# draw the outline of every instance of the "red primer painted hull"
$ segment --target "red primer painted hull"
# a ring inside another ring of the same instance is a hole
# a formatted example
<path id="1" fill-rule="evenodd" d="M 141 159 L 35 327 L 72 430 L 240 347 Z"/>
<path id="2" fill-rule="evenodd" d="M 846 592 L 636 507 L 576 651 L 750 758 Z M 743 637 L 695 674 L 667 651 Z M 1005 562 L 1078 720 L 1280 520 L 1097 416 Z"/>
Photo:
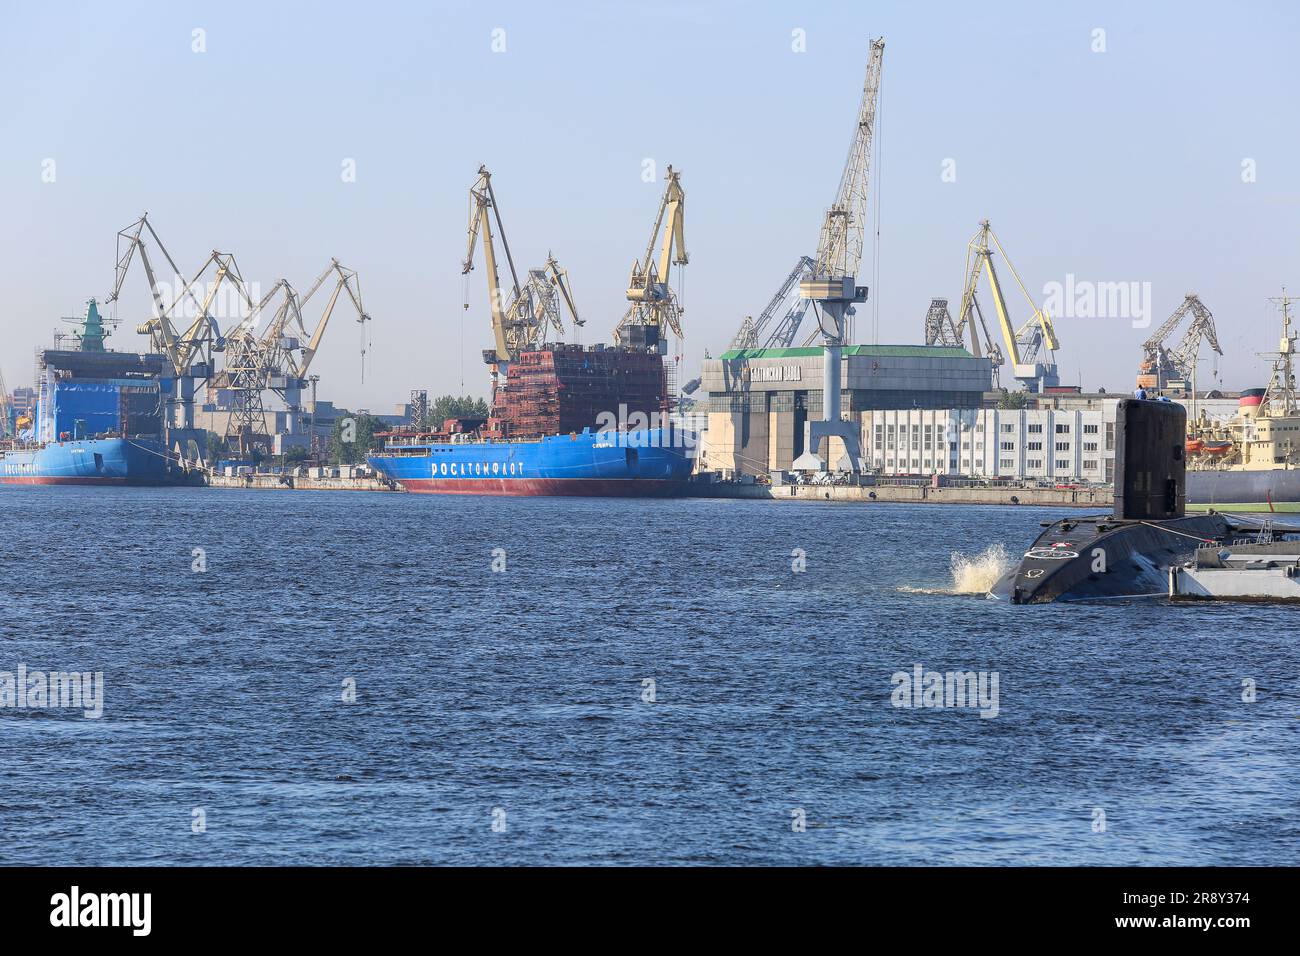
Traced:
<path id="1" fill-rule="evenodd" d="M 684 491 L 684 482 L 653 479 L 572 479 L 518 478 L 430 479 L 404 479 L 399 482 L 409 492 L 418 493 L 507 496 L 592 496 L 667 497 Z"/>

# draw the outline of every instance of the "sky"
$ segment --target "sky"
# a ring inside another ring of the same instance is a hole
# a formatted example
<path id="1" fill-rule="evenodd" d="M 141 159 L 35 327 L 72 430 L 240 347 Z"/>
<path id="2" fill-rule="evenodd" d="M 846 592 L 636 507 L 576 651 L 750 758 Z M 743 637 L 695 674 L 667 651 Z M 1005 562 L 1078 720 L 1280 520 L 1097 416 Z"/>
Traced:
<path id="1" fill-rule="evenodd" d="M 857 319 L 858 341 L 919 342 L 930 298 L 960 299 L 967 243 L 987 217 L 1032 294 L 1041 299 L 1055 284 L 1136 283 L 1129 308 L 1107 316 L 1074 299 L 1056 321 L 1064 383 L 1130 389 L 1145 337 L 1192 291 L 1214 312 L 1224 357 L 1202 350 L 1201 387 L 1264 384 L 1262 352 L 1276 347 L 1281 286 L 1300 292 L 1299 6 L 1282 3 L 750 3 L 737 0 L 513 3 L 117 2 L 9 3 L 0 38 L 0 303 L 0 367 L 11 388 L 31 383 L 34 350 L 49 345 L 55 327 L 113 289 L 116 233 L 146 212 L 183 272 L 194 272 L 213 249 L 234 254 L 245 278 L 267 289 L 282 276 L 304 290 L 333 256 L 358 272 L 369 324 L 366 362 L 354 313 L 339 307 L 315 363 L 322 399 L 385 413 L 415 388 L 486 396 L 489 382 L 479 354 L 491 341 L 483 268 L 463 277 L 469 188 L 487 163 L 517 265 L 540 266 L 551 250 L 569 271 L 588 343 L 606 339 L 623 313 L 629 266 L 644 250 L 663 185 L 643 178 L 646 162 L 683 171 L 689 264 L 678 290 L 685 307 L 684 380 L 726 348 L 745 315 L 759 313 L 799 256 L 814 253 L 823 212 L 833 198 L 857 115 L 870 38 L 886 39 L 867 250 L 858 280 L 872 290 Z M 132 331 L 150 310 L 146 279 L 133 270 L 116 305 L 114 348 L 140 350 L 147 341 Z M 1023 301 L 1012 300 L 1013 319 L 1028 318 Z"/>

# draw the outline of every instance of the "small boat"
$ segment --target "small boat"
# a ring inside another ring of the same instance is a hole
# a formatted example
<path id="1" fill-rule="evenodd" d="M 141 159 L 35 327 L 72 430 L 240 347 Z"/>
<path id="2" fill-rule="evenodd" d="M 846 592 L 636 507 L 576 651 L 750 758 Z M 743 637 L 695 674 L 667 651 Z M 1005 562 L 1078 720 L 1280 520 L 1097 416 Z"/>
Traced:
<path id="1" fill-rule="evenodd" d="M 1233 449 L 1233 442 L 1226 440 L 1207 441 L 1203 445 L 1203 450 L 1205 454 L 1212 456 L 1220 456 L 1228 454 Z"/>

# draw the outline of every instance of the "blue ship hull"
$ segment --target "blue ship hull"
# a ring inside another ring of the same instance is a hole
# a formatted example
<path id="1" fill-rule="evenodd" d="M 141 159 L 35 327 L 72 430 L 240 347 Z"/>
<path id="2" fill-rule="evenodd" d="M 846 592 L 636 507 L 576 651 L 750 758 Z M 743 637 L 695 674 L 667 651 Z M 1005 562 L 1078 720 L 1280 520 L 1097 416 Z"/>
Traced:
<path id="1" fill-rule="evenodd" d="M 158 440 L 110 438 L 51 442 L 39 447 L 0 450 L 0 484 L 165 484 L 171 482 L 165 445 Z"/>
<path id="2" fill-rule="evenodd" d="M 650 497 L 676 494 L 683 490 L 693 468 L 694 434 L 676 429 L 656 429 L 630 432 L 609 432 L 551 436 L 528 442 L 472 442 L 389 444 L 382 453 L 371 455 L 367 461 L 379 473 L 401 484 L 407 491 L 421 493 L 538 496 L 555 495 Z"/>

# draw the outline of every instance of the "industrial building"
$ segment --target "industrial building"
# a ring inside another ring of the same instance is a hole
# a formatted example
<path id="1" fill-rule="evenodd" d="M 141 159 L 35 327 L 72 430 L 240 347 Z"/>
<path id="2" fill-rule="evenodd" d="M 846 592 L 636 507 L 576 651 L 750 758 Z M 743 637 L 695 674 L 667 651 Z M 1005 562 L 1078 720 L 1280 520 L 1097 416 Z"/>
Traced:
<path id="1" fill-rule="evenodd" d="M 762 474 L 791 467 L 804 450 L 805 423 L 822 418 L 823 349 L 819 347 L 728 350 L 720 358 L 704 360 L 701 385 L 710 424 L 700 450 L 700 469 L 732 474 Z M 992 372 L 989 358 L 977 358 L 960 346 L 848 345 L 841 348 L 841 415 L 862 428 L 870 412 L 889 409 L 978 409 L 991 386 Z M 832 464 L 844 455 L 843 439 L 830 437 L 816 451 Z"/>

